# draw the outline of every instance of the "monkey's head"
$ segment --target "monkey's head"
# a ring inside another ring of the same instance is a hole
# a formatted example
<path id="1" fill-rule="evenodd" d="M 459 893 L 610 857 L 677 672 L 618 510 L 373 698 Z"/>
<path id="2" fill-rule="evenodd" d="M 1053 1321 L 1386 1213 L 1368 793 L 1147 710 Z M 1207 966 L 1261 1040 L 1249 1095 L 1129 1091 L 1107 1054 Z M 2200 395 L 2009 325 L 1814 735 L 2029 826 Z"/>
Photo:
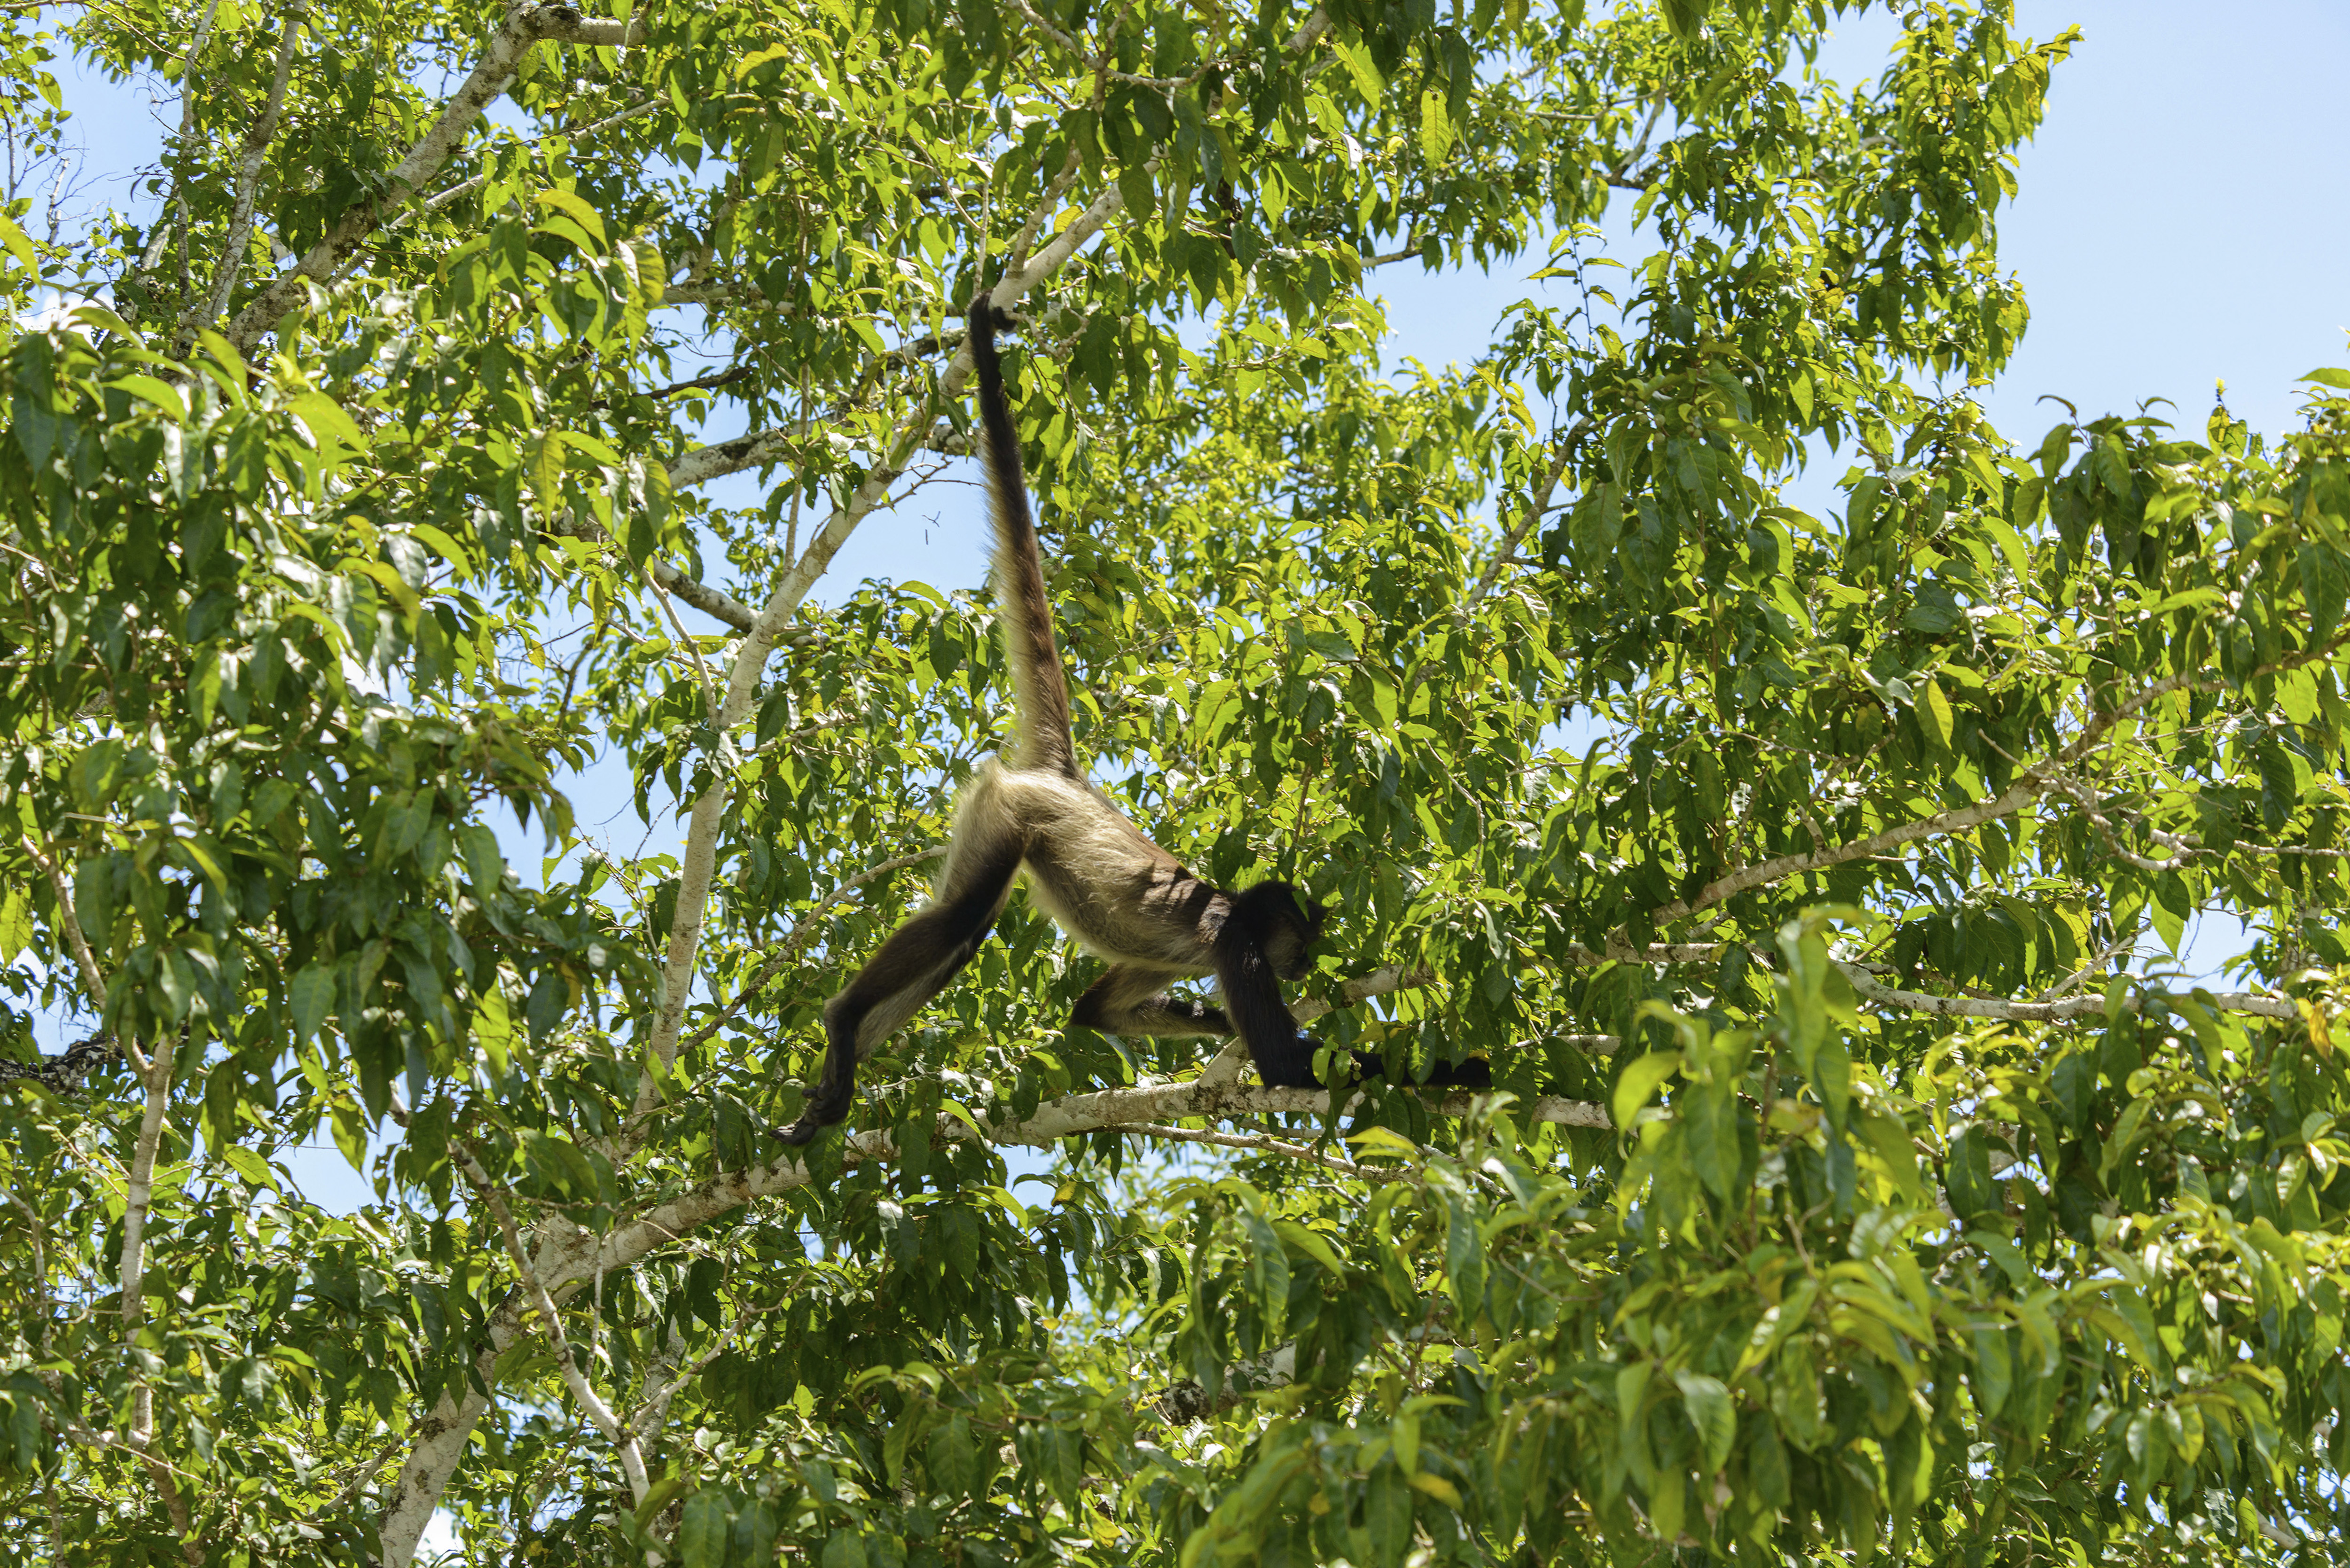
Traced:
<path id="1" fill-rule="evenodd" d="M 1252 934 L 1269 964 L 1281 978 L 1293 981 L 1304 978 L 1310 969 L 1308 951 L 1321 935 L 1327 913 L 1326 905 L 1305 898 L 1295 886 L 1279 880 L 1259 883 L 1234 896 L 1232 919 Z"/>

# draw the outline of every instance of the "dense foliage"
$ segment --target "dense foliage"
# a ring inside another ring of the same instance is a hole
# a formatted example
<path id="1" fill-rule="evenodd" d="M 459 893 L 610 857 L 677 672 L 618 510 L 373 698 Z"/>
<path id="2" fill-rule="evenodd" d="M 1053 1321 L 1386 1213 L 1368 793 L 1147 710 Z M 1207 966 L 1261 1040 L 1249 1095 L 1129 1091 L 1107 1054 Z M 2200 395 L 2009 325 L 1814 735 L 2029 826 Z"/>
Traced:
<path id="1" fill-rule="evenodd" d="M 0 449 L 0 999 L 1 1558 L 31 1563 L 410 1562 L 437 1514 L 468 1562 L 730 1564 L 1834 1562 L 2324 1562 L 2344 1536 L 2346 1065 L 2333 1031 L 2343 902 L 2350 372 L 2317 371 L 2301 430 L 2082 417 L 2014 445 L 1970 401 L 2026 325 L 1993 223 L 2067 42 L 2019 39 L 2004 0 L 1908 5 L 1884 74 L 1854 88 L 1816 76 L 1825 0 L 1092 6 L 1085 0 L 636 7 L 110 2 L 5 9 L 7 410 Z M 988 603 L 903 582 L 807 594 L 865 517 L 964 471 L 963 304 L 1006 272 L 1024 316 L 1012 373 L 1095 776 L 1164 844 L 1219 882 L 1293 877 L 1339 910 L 1307 995 L 1318 1036 L 1411 1069 L 1482 1053 L 1506 1092 L 1470 1103 L 1383 1088 L 1352 1109 L 1253 1085 L 1191 1042 L 1114 1041 L 1065 1025 L 1092 967 L 1017 898 L 972 968 L 872 1064 L 851 1127 L 790 1162 L 763 1132 L 797 1112 L 823 999 L 920 896 L 956 784 L 1004 732 L 1006 689 Z M 65 51 L 175 96 L 179 129 L 129 211 L 72 232 L 41 218 Z M 1383 370 L 1377 269 L 1543 261 L 1544 286 L 1464 369 Z M 683 850 L 647 856 L 583 830 L 564 794 L 588 767 L 622 771 Z M 373 1173 L 379 1202 L 337 1216 L 299 1197 L 286 1152 L 323 1135 Z M 2189 984 L 2172 960 L 2201 913 L 2249 927 L 2231 991 Z M 1786 503 L 1806 463 L 1841 472 L 1834 515 Z M 1007 1185 L 1014 1146 L 1055 1149 L 1048 1178 Z M 1612 202 L 1642 220 L 1633 253 L 1597 227 Z M 764 502 L 720 505 L 712 482 L 747 472 Z M 36 1017 L 90 1044 L 40 1060 Z"/>

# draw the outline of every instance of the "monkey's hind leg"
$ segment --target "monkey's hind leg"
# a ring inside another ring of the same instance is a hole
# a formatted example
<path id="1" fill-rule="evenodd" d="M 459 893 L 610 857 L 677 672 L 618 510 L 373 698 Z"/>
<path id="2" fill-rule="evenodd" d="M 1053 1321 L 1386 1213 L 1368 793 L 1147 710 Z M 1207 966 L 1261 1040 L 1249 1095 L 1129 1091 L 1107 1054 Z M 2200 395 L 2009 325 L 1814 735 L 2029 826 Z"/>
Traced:
<path id="1" fill-rule="evenodd" d="M 964 823 L 960 826 L 932 901 L 899 928 L 825 1009 L 827 1046 L 823 1071 L 798 1121 L 775 1135 L 789 1146 L 806 1146 L 821 1127 L 838 1123 L 847 1115 L 858 1064 L 942 989 L 975 954 L 1001 911 L 1022 858 L 1023 846 L 1006 825 Z M 966 836 L 964 826 L 987 829 Z"/>
<path id="2" fill-rule="evenodd" d="M 1072 1014 L 1072 1023 L 1107 1033 L 1129 1037 L 1227 1036 L 1233 1031 L 1222 1010 L 1209 1003 L 1171 998 L 1163 990 L 1171 980 L 1181 978 L 1180 971 L 1130 963 L 1113 963 L 1079 1000 Z"/>

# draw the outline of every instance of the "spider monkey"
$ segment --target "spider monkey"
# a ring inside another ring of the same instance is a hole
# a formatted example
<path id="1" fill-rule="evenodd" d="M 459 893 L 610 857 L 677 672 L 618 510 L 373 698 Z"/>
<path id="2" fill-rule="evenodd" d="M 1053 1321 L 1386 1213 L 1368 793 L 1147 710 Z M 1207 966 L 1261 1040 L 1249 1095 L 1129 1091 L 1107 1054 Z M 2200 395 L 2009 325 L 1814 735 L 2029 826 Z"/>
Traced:
<path id="1" fill-rule="evenodd" d="M 1082 772 L 1073 742 L 1069 697 L 994 335 L 1013 321 L 983 293 L 972 304 L 969 320 L 994 535 L 993 579 L 1004 628 L 1017 715 L 1012 745 L 981 763 L 962 796 L 934 898 L 894 933 L 824 1010 L 827 1046 L 823 1071 L 798 1121 L 775 1136 L 797 1147 L 847 1115 L 857 1066 L 970 961 L 1002 911 L 1015 877 L 1025 875 L 1030 898 L 1079 944 L 1108 961 L 1108 969 L 1077 1002 L 1072 1022 L 1109 1034 L 1164 1036 L 1241 1036 L 1267 1085 L 1315 1088 L 1313 1041 L 1301 1033 L 1283 1001 L 1279 981 L 1303 979 L 1326 910 L 1287 882 L 1265 881 L 1235 892 L 1211 887 L 1149 839 Z M 1214 973 L 1222 1006 L 1168 996 L 1169 981 Z M 1488 1064 L 1475 1058 L 1430 1079 L 1451 1086 L 1491 1086 Z M 1357 1071 L 1379 1073 L 1379 1058 L 1357 1052 Z"/>

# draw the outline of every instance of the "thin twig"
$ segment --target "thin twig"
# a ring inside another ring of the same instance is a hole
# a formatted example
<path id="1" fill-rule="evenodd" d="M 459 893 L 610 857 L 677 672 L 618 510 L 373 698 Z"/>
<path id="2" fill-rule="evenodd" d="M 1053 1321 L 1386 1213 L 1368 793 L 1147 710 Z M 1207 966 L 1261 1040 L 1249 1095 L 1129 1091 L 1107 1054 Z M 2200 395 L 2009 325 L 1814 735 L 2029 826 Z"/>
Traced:
<path id="1" fill-rule="evenodd" d="M 1246 1150 L 1278 1154 L 1289 1158 L 1319 1163 L 1347 1176 L 1360 1178 L 1372 1174 L 1351 1160 L 1265 1135 L 1224 1133 L 1210 1129 L 1191 1129 L 1153 1123 L 1135 1123 L 1107 1129 L 1139 1136 Z"/>
<path id="2" fill-rule="evenodd" d="M 551 1293 L 526 1254 L 510 1210 L 499 1190 L 469 1147 L 461 1146 L 461 1166 L 496 1219 L 506 1249 L 518 1272 L 519 1280 L 542 1316 L 546 1336 L 555 1353 L 562 1378 L 588 1417 L 614 1445 L 635 1501 L 641 1507 L 650 1490 L 639 1444 L 634 1432 L 623 1425 L 588 1382 L 579 1367 Z"/>

